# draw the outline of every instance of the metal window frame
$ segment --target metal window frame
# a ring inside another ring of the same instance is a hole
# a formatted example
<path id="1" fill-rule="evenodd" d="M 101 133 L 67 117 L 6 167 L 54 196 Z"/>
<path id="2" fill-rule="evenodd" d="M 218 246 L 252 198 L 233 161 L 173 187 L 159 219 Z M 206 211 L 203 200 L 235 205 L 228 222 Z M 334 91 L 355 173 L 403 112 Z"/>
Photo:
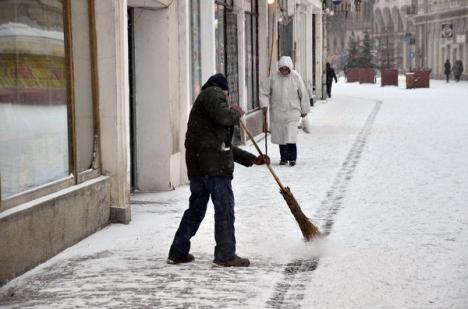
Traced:
<path id="1" fill-rule="evenodd" d="M 67 106 L 69 150 L 69 176 L 36 187 L 19 193 L 2 200 L 0 197 L 0 213 L 19 205 L 61 190 L 83 182 L 101 175 L 100 161 L 101 161 L 100 141 L 99 100 L 98 70 L 97 64 L 96 14 L 95 9 L 95 0 L 88 0 L 88 12 L 91 60 L 92 97 L 94 125 L 95 147 L 95 152 L 96 168 L 83 171 L 78 173 L 76 164 L 77 160 L 76 119 L 74 95 L 74 77 L 73 54 L 72 46 L 73 42 L 71 19 L 72 21 L 71 0 L 63 0 L 63 14 L 65 46 L 65 55 L 67 82 Z M 1 181 L 0 183 L 0 195 L 1 197 Z"/>

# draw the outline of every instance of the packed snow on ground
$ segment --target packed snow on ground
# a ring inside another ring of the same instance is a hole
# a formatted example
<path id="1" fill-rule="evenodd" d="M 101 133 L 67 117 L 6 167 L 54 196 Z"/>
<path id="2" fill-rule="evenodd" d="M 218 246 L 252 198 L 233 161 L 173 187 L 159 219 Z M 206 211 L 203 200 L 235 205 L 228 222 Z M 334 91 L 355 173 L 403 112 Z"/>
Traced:
<path id="1" fill-rule="evenodd" d="M 235 308 L 468 308 L 468 105 L 468 82 L 450 83 L 431 81 L 431 88 L 408 90 L 403 86 L 382 88 L 378 85 L 345 84 L 342 79 L 333 89 L 333 98 L 318 103 L 309 114 L 312 126 L 312 134 L 299 133 L 298 164 L 294 167 L 280 166 L 277 145 L 268 146 L 274 169 L 283 183 L 289 186 L 304 211 L 324 232 L 324 238 L 310 243 L 302 242 L 300 231 L 279 192 L 276 183 L 263 165 L 247 168 L 237 165 L 233 185 L 236 198 L 236 231 L 239 255 L 250 257 L 252 264 L 249 268 L 227 269 L 213 266 L 214 227 L 212 206 L 192 243 L 192 252 L 197 259 L 194 263 L 180 266 L 166 265 L 167 252 L 190 194 L 187 185 L 170 192 L 137 194 L 132 197 L 132 222 L 128 225 L 113 224 L 93 235 L 0 289 L 0 302 L 7 307 L 65 308 L 80 307 Z M 260 147 L 265 144 L 258 136 Z M 249 144 L 246 149 L 255 152 Z"/>

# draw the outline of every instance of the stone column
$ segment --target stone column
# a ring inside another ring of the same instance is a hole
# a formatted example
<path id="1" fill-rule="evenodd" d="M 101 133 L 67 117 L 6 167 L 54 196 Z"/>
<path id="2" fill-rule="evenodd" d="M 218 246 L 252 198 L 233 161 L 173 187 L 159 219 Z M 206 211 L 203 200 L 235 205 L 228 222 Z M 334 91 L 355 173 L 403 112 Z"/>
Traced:
<path id="1" fill-rule="evenodd" d="M 128 224 L 131 218 L 129 202 L 130 180 L 129 119 L 128 47 L 127 24 L 127 0 L 95 1 L 96 9 L 97 57 L 99 77 L 99 114 L 101 134 L 102 173 L 111 177 L 111 202 L 110 221 Z"/>

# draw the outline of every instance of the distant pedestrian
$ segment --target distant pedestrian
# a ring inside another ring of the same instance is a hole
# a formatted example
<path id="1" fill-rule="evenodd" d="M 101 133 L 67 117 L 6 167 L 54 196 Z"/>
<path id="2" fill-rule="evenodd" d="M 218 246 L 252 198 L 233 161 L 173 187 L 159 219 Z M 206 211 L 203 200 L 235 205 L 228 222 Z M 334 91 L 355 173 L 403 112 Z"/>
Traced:
<path id="1" fill-rule="evenodd" d="M 326 89 L 328 97 L 331 98 L 331 92 L 333 80 L 334 78 L 335 82 L 336 84 L 337 82 L 337 78 L 335 72 L 335 70 L 331 67 L 330 63 L 327 62 L 326 65 Z"/>
<path id="2" fill-rule="evenodd" d="M 286 165 L 295 166 L 297 158 L 297 131 L 300 117 L 305 117 L 310 110 L 310 104 L 308 92 L 302 78 L 298 72 L 293 69 L 293 63 L 291 58 L 287 56 L 282 56 L 278 63 L 278 71 L 276 71 L 262 83 L 260 90 L 260 105 L 265 112 L 269 106 L 271 133 L 271 139 L 272 143 L 279 144 L 280 156 L 280 165 Z"/>
<path id="3" fill-rule="evenodd" d="M 247 258 L 243 258 L 236 255 L 236 244 L 234 223 L 235 219 L 234 210 L 234 197 L 231 185 L 231 181 L 233 177 L 234 162 L 247 166 L 269 164 L 270 160 L 267 155 L 256 156 L 231 144 L 234 126 L 239 124 L 240 118 L 245 112 L 237 105 L 229 106 L 227 100 L 228 90 L 228 82 L 222 74 L 215 74 L 204 84 L 190 112 L 185 142 L 186 152 L 186 161 L 191 193 L 189 201 L 189 207 L 184 213 L 169 252 L 168 263 L 175 264 L 193 262 L 194 256 L 190 252 L 190 240 L 196 233 L 205 215 L 210 197 L 214 207 L 215 215 L 215 236 L 216 246 L 214 252 L 214 263 L 223 266 L 249 266 L 250 262 Z"/>
<path id="4" fill-rule="evenodd" d="M 456 60 L 454 63 L 452 70 L 453 72 L 454 78 L 456 82 L 459 82 L 464 70 L 462 61 L 460 60 Z"/>
<path id="5" fill-rule="evenodd" d="M 446 82 L 448 83 L 450 78 L 451 70 L 452 72 L 451 64 L 449 60 L 450 59 L 447 59 L 444 65 L 444 73 L 446 76 Z"/>

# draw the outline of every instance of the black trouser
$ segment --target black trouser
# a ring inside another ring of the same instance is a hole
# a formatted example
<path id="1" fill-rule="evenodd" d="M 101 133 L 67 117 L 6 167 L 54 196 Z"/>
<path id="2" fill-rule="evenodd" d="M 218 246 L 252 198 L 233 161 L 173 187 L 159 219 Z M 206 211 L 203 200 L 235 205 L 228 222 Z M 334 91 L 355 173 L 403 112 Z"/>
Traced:
<path id="1" fill-rule="evenodd" d="M 189 201 L 189 208 L 185 211 L 171 246 L 169 254 L 170 257 L 177 257 L 186 256 L 190 251 L 191 244 L 190 240 L 196 233 L 205 215 L 210 197 L 214 206 L 215 218 L 215 238 L 216 244 L 214 258 L 217 261 L 227 261 L 233 258 L 236 252 L 236 244 L 234 223 L 235 219 L 234 206 L 234 197 L 231 184 L 231 178 L 227 176 L 192 176 L 190 179 L 190 187 L 191 195 Z"/>
<path id="2" fill-rule="evenodd" d="M 448 84 L 449 80 L 450 74 L 445 74 L 446 76 L 446 81 Z"/>
<path id="3" fill-rule="evenodd" d="M 326 91 L 329 98 L 331 98 L 331 95 L 332 83 L 326 83 Z"/>
<path id="4" fill-rule="evenodd" d="M 293 144 L 291 144 L 279 145 L 280 151 L 281 161 L 285 162 L 290 161 L 296 161 L 297 157 L 297 147 L 295 143 Z"/>

